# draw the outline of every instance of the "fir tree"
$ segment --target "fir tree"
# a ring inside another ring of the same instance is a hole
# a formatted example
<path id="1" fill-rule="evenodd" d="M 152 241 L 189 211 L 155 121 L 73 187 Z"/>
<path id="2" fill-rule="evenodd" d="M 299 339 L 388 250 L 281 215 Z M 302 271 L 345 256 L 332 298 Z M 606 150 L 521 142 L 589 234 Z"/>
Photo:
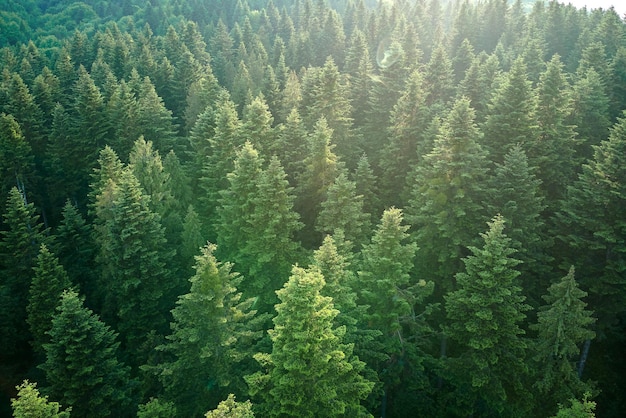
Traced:
<path id="1" fill-rule="evenodd" d="M 70 289 L 71 283 L 65 270 L 53 253 L 51 253 L 45 244 L 42 244 L 37 259 L 37 264 L 33 269 L 35 273 L 32 280 L 29 291 L 28 304 L 26 308 L 27 312 L 27 321 L 32 337 L 32 344 L 35 351 L 39 354 L 43 354 L 43 345 L 49 342 L 48 331 L 51 329 L 52 321 L 62 293 L 66 290 Z"/>
<path id="2" fill-rule="evenodd" d="M 250 310 L 253 299 L 241 300 L 241 294 L 236 290 L 242 279 L 237 273 L 231 272 L 232 264 L 219 262 L 214 255 L 215 245 L 209 244 L 202 248 L 201 254 L 196 257 L 195 274 L 190 280 L 191 286 L 189 293 L 180 296 L 172 313 L 174 320 L 171 324 L 172 333 L 167 337 L 168 342 L 157 349 L 173 356 L 173 360 L 157 366 L 165 391 L 166 398 L 173 401 L 179 414 L 183 416 L 196 416 L 217 404 L 217 400 L 224 395 L 225 388 L 241 393 L 243 383 L 236 378 L 243 373 L 234 371 L 246 357 L 247 345 L 253 343 L 256 334 L 251 327 L 251 320 L 255 312 Z"/>
<path id="3" fill-rule="evenodd" d="M 234 418 L 254 418 L 253 407 L 249 400 L 242 402 L 238 402 L 233 394 L 229 394 L 226 400 L 220 402 L 216 409 L 210 411 L 205 414 L 205 418 L 221 418 L 225 417 Z"/>
<path id="4" fill-rule="evenodd" d="M 576 368 L 576 362 L 580 354 L 580 344 L 595 337 L 595 333 L 590 329 L 596 319 L 592 317 L 593 312 L 586 309 L 586 303 L 581 300 L 588 294 L 580 289 L 574 277 L 574 269 L 572 265 L 567 275 L 558 282 L 551 285 L 548 290 L 548 294 L 544 295 L 545 305 L 540 308 L 537 324 L 532 324 L 531 328 L 538 332 L 537 338 L 533 348 L 535 352 L 534 358 L 537 363 L 536 370 L 539 379 L 535 384 L 542 395 L 542 399 L 549 399 L 556 408 L 555 402 L 561 404 L 572 398 L 578 398 L 591 389 L 588 383 L 581 381 Z M 542 404 L 541 409 L 545 412 L 546 405 Z"/>
<path id="5" fill-rule="evenodd" d="M 132 390 L 134 384 L 129 375 L 129 368 L 119 361 L 117 335 L 111 328 L 103 323 L 98 316 L 84 306 L 78 294 L 73 291 L 67 291 L 63 293 L 49 332 L 50 342 L 44 345 L 47 360 L 39 367 L 45 372 L 48 385 L 46 389 L 50 396 L 64 404 L 72 407 L 72 416 L 83 417 L 100 417 L 125 414 L 132 402 Z"/>
<path id="6" fill-rule="evenodd" d="M 334 328 L 333 323 L 338 311 L 333 307 L 332 298 L 320 295 L 324 285 L 324 278 L 316 268 L 306 270 L 295 266 L 288 282 L 277 293 L 281 302 L 276 306 L 277 315 L 274 319 L 274 328 L 268 331 L 272 340 L 272 352 L 255 354 L 255 358 L 265 370 L 246 377 L 252 397 L 258 395 L 262 400 L 258 412 L 268 416 L 300 416 L 304 417 L 327 416 L 362 416 L 366 414 L 359 402 L 371 392 L 373 384 L 359 375 L 365 365 L 352 354 L 352 345 L 341 342 L 346 328 Z"/>
<path id="7" fill-rule="evenodd" d="M 528 347 L 521 324 L 529 307 L 525 303 L 518 280 L 519 273 L 515 268 L 520 262 L 512 256 L 516 251 L 510 246 L 510 240 L 504 233 L 504 219 L 497 215 L 489 224 L 489 230 L 481 236 L 485 242 L 482 248 L 470 247 L 471 255 L 463 259 L 466 271 L 455 274 L 458 288 L 445 296 L 445 307 L 448 321 L 445 327 L 445 333 L 458 346 L 451 349 L 452 355 L 446 362 L 446 369 L 450 372 L 449 376 L 456 387 L 454 404 L 462 410 L 450 409 L 451 413 L 467 413 L 478 412 L 482 414 L 519 413 L 528 407 L 528 392 L 523 385 L 527 369 L 525 358 Z"/>

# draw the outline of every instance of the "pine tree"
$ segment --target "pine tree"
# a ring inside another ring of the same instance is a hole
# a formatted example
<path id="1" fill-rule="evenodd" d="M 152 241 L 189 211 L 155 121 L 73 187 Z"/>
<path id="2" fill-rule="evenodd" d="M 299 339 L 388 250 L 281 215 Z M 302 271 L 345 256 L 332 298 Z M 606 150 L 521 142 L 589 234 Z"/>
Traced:
<path id="1" fill-rule="evenodd" d="M 12 115 L 0 113 L 0 202 L 6 202 L 11 188 L 16 186 L 30 193 L 35 184 L 35 162 L 29 142 L 24 136 L 19 124 Z"/>
<path id="2" fill-rule="evenodd" d="M 571 252 L 567 261 L 577 266 L 582 286 L 590 291 L 589 301 L 597 313 L 599 332 L 601 336 L 616 324 L 615 319 L 623 312 L 625 257 L 624 246 L 620 244 L 626 238 L 626 227 L 623 220 L 626 178 L 624 157 L 626 152 L 626 117 L 619 119 L 611 131 L 609 138 L 594 148 L 594 158 L 584 165 L 576 182 L 568 188 L 568 197 L 559 216 L 561 229 L 559 238 L 570 246 Z"/>
<path id="3" fill-rule="evenodd" d="M 307 144 L 306 142 L 307 134 L 297 108 L 293 108 L 289 113 L 284 123 L 277 127 L 276 150 L 276 155 L 281 162 L 287 175 L 288 180 L 292 186 L 296 186 L 298 180 L 304 171 L 304 160 L 307 154 Z"/>
<path id="4" fill-rule="evenodd" d="M 177 138 L 177 126 L 173 114 L 165 105 L 162 98 L 158 94 L 152 81 L 146 76 L 142 81 L 137 94 L 137 117 L 135 129 L 149 141 L 151 141 L 155 144 L 155 148 L 165 155 L 172 149 L 179 155 L 185 155 L 187 150 Z M 134 141 L 138 138 L 131 138 Z"/>
<path id="5" fill-rule="evenodd" d="M 48 331 L 51 329 L 52 321 L 62 293 L 71 288 L 71 283 L 65 270 L 53 253 L 51 253 L 46 245 L 42 243 L 37 260 L 37 264 L 33 269 L 35 273 L 31 282 L 29 291 L 28 304 L 26 308 L 27 314 L 27 320 L 32 337 L 32 344 L 35 351 L 39 354 L 43 354 L 43 345 L 49 342 Z"/>
<path id="6" fill-rule="evenodd" d="M 138 405 L 137 418 L 169 418 L 177 416 L 177 411 L 174 404 L 171 402 L 163 402 L 156 398 L 152 398 L 144 404 Z"/>
<path id="7" fill-rule="evenodd" d="M 440 293 L 454 289 L 453 275 L 461 270 L 460 258 L 466 254 L 465 245 L 474 242 L 478 226 L 486 217 L 484 203 L 486 196 L 486 176 L 488 167 L 485 153 L 479 144 L 482 138 L 481 134 L 474 122 L 475 114 L 467 98 L 460 98 L 456 103 L 440 127 L 432 151 L 426 155 L 417 167 L 407 214 L 407 220 L 413 227 L 415 240 L 421 248 L 417 255 L 416 267 L 419 277 L 436 279 L 437 287 Z"/>
<path id="8" fill-rule="evenodd" d="M 119 345 L 117 334 L 89 309 L 85 308 L 78 294 L 73 291 L 67 291 L 63 293 L 49 332 L 50 343 L 44 345 L 47 360 L 40 367 L 46 374 L 47 392 L 61 403 L 72 407 L 72 416 L 81 417 L 101 417 L 113 415 L 125 415 L 132 402 L 134 381 L 130 379 L 129 368 L 119 361 L 117 352 Z"/>
<path id="9" fill-rule="evenodd" d="M 42 418 L 70 418 L 71 407 L 66 409 L 65 411 L 61 411 L 61 405 L 57 402 L 49 401 L 47 396 L 41 396 L 39 391 L 36 386 L 36 383 L 30 383 L 27 379 L 23 383 L 16 387 L 17 391 L 17 397 L 11 400 L 11 404 L 14 418 L 31 418 L 35 417 Z"/>
<path id="10" fill-rule="evenodd" d="M 335 146 L 331 142 L 334 133 L 328 126 L 325 119 L 321 118 L 316 124 L 315 128 L 308 138 L 308 147 L 304 163 L 304 170 L 298 181 L 296 209 L 300 214 L 305 225 L 302 232 L 303 238 L 305 235 L 309 238 L 301 240 L 305 246 L 314 245 L 322 240 L 313 231 L 314 224 L 321 208 L 321 204 L 326 198 L 328 189 L 337 176 L 339 167 L 338 159 L 333 150 Z"/>
<path id="11" fill-rule="evenodd" d="M 276 306 L 277 315 L 274 319 L 274 328 L 268 331 L 273 342 L 271 353 L 257 353 L 255 358 L 265 370 L 246 377 L 252 397 L 258 395 L 262 402 L 259 406 L 259 413 L 268 416 L 300 416 L 304 417 L 327 416 L 360 416 L 367 415 L 359 402 L 371 392 L 373 384 L 359 375 L 365 365 L 352 354 L 352 345 L 341 342 L 346 328 L 333 328 L 333 322 L 338 313 L 334 307 L 331 298 L 320 295 L 324 285 L 324 279 L 319 270 L 294 267 L 288 282 L 277 293 L 281 302 Z"/>
<path id="12" fill-rule="evenodd" d="M 240 379 L 243 373 L 237 370 L 246 357 L 246 353 L 259 333 L 253 331 L 251 321 L 256 311 L 250 310 L 253 299 L 242 300 L 237 288 L 241 281 L 241 276 L 231 271 L 232 264 L 219 262 L 214 255 L 215 245 L 207 244 L 196 258 L 195 275 L 190 279 L 191 287 L 188 293 L 179 297 L 176 306 L 172 311 L 174 320 L 171 324 L 172 333 L 167 337 L 168 341 L 157 349 L 172 356 L 173 360 L 157 366 L 165 391 L 165 397 L 174 402 L 177 412 L 182 416 L 196 416 L 218 403 L 226 390 L 241 393 L 244 384 Z"/>
<path id="13" fill-rule="evenodd" d="M 23 194 L 14 187 L 9 193 L 4 214 L 4 230 L 0 231 L 0 343 L 1 351 L 8 356 L 18 354 L 25 349 L 25 345 L 28 339 L 26 321 L 26 308 L 28 297 L 28 290 L 32 277 L 32 269 L 35 265 L 40 244 L 48 242 L 44 228 L 35 212 L 35 206 L 31 203 L 27 203 Z"/>
<path id="14" fill-rule="evenodd" d="M 346 172 L 341 172 L 336 178 L 334 182 L 328 187 L 326 200 L 321 203 L 321 210 L 316 221 L 316 229 L 323 234 L 329 234 L 333 235 L 340 230 L 343 232 L 345 239 L 351 241 L 355 246 L 357 250 L 366 242 L 366 235 L 370 228 L 369 223 L 370 214 L 364 212 L 363 207 L 363 196 L 356 193 L 356 182 L 349 180 Z"/>
<path id="15" fill-rule="evenodd" d="M 595 333 L 589 328 L 594 324 L 593 312 L 586 309 L 586 303 L 581 300 L 588 294 L 579 288 L 574 276 L 573 265 L 566 276 L 549 287 L 548 294 L 544 295 L 545 305 L 541 307 L 538 313 L 538 323 L 531 325 L 531 329 L 536 330 L 538 334 L 534 346 L 537 376 L 538 380 L 535 384 L 542 395 L 542 399 L 549 399 L 555 409 L 556 403 L 561 404 L 572 398 L 578 398 L 591 389 L 588 383 L 581 381 L 577 372 L 576 363 L 580 354 L 580 345 L 587 340 L 594 339 Z M 542 403 L 541 410 L 546 411 L 546 405 Z"/>
<path id="16" fill-rule="evenodd" d="M 147 196 L 142 193 L 140 184 L 129 169 L 125 169 L 115 185 L 108 219 L 101 219 L 102 227 L 98 232 L 97 239 L 100 245 L 97 261 L 101 272 L 101 281 L 100 292 L 104 294 L 105 305 L 103 315 L 110 320 L 116 320 L 122 339 L 124 354 L 133 356 L 132 365 L 140 364 L 150 348 L 143 345 L 149 332 L 153 330 L 163 333 L 166 322 L 163 312 L 168 312 L 175 297 L 170 291 L 177 286 L 171 279 L 168 269 L 172 254 L 164 248 L 166 241 L 158 214 L 150 210 Z"/>
<path id="17" fill-rule="evenodd" d="M 525 153 L 519 145 L 515 145 L 505 156 L 503 165 L 497 164 L 490 182 L 488 204 L 490 213 L 499 213 L 507 222 L 508 236 L 511 240 L 511 246 L 517 250 L 516 257 L 522 262 L 518 268 L 520 272 L 524 290 L 530 304 L 535 307 L 539 306 L 541 297 L 547 285 L 546 277 L 550 275 L 550 265 L 551 259 L 547 254 L 551 244 L 551 238 L 544 232 L 545 224 L 542 215 L 545 205 L 540 190 L 541 181 L 537 179 L 528 163 Z"/>
<path id="18" fill-rule="evenodd" d="M 443 332 L 457 345 L 451 349 L 452 354 L 446 362 L 446 377 L 452 378 L 452 384 L 456 386 L 451 414 L 479 412 L 483 414 L 520 414 L 528 406 L 528 393 L 523 384 L 527 369 L 525 358 L 528 347 L 521 324 L 529 307 L 525 303 L 518 280 L 519 273 L 515 268 L 520 262 L 512 256 L 516 251 L 510 246 L 510 240 L 504 233 L 504 219 L 498 215 L 489 224 L 489 230 L 481 236 L 485 242 L 482 248 L 470 247 L 471 255 L 463 259 L 465 270 L 456 274 L 457 289 L 445 295 L 445 307 L 448 321 Z M 463 410 L 454 409 L 455 405 Z"/>
<path id="19" fill-rule="evenodd" d="M 511 69 L 494 93 L 489 104 L 489 112 L 484 127 L 484 144 L 489 151 L 491 160 L 502 164 L 505 154 L 516 144 L 520 143 L 525 151 L 533 148 L 538 140 L 536 108 L 536 98 L 527 74 L 527 69 L 522 59 L 517 59 Z"/>
<path id="20" fill-rule="evenodd" d="M 258 310 L 263 311 L 270 309 L 276 302 L 275 293 L 284 283 L 288 276 L 291 265 L 299 261 L 301 250 L 299 243 L 295 241 L 294 236 L 303 226 L 299 219 L 298 213 L 293 210 L 294 197 L 280 162 L 276 157 L 272 157 L 266 169 L 261 172 L 256 180 L 256 192 L 250 197 L 253 208 L 245 228 L 241 230 L 248 238 L 240 249 L 242 256 L 242 266 L 245 270 L 244 274 L 247 279 L 245 283 L 246 293 L 259 299 Z"/>
<path id="21" fill-rule="evenodd" d="M 245 107 L 243 114 L 242 125 L 239 134 L 241 138 L 240 141 L 242 143 L 247 141 L 251 143 L 260 154 L 268 158 L 276 153 L 276 141 L 273 123 L 274 119 L 264 98 L 262 97 L 255 97 L 252 102 Z"/>

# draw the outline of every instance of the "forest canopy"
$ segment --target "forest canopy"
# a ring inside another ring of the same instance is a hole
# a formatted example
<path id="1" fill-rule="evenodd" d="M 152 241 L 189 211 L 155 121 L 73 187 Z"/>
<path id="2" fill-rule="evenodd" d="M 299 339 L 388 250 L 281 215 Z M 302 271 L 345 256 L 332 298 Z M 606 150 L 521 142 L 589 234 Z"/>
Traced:
<path id="1" fill-rule="evenodd" d="M 99 417 L 336 417 L 574 417 L 620 417 L 626 408 L 624 340 L 626 308 L 626 19 L 612 9 L 577 8 L 557 1 L 457 0 L 27 0 L 4 0 L 0 16 L 0 416 Z"/>

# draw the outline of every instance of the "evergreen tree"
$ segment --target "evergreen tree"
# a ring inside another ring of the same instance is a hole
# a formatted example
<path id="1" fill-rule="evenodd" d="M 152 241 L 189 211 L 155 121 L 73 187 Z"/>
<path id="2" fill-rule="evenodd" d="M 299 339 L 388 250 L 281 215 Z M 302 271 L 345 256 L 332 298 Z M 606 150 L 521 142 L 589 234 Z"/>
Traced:
<path id="1" fill-rule="evenodd" d="M 486 196 L 486 176 L 488 168 L 485 153 L 479 144 L 482 138 L 481 134 L 474 122 L 475 114 L 467 98 L 460 98 L 456 103 L 440 127 L 432 151 L 426 155 L 416 169 L 411 197 L 407 211 L 407 220 L 413 227 L 415 240 L 421 248 L 417 255 L 416 266 L 420 277 L 436 279 L 438 290 L 441 293 L 454 289 L 453 275 L 461 270 L 460 258 L 465 255 L 465 244 L 474 242 L 478 226 L 486 217 L 484 203 Z"/>
<path id="2" fill-rule="evenodd" d="M 551 259 L 547 254 L 551 244 L 551 240 L 544 231 L 545 224 L 541 215 L 545 207 L 543 198 L 540 192 L 541 181 L 537 179 L 529 165 L 525 153 L 519 145 L 514 145 L 504 158 L 503 165 L 497 164 L 490 182 L 488 204 L 490 213 L 499 213 L 507 222 L 508 236 L 511 240 L 511 246 L 517 250 L 516 257 L 522 262 L 519 267 L 525 295 L 532 306 L 538 307 L 545 288 L 547 287 L 546 278 L 550 273 L 550 263 Z"/>
<path id="3" fill-rule="evenodd" d="M 65 411 L 61 411 L 61 406 L 58 402 L 48 401 L 48 396 L 41 396 L 39 391 L 36 386 L 36 383 L 30 383 L 27 379 L 23 383 L 16 387 L 17 391 L 17 397 L 11 400 L 11 404 L 13 411 L 13 417 L 18 418 L 70 418 L 71 407 L 66 409 Z"/>
<path id="4" fill-rule="evenodd" d="M 448 321 L 445 327 L 445 333 L 456 345 L 446 363 L 447 376 L 456 388 L 449 413 L 464 415 L 474 413 L 483 415 L 504 414 L 508 416 L 522 416 L 524 410 L 529 407 L 528 391 L 524 386 L 524 377 L 528 373 L 525 358 L 528 347 L 521 324 L 529 307 L 525 303 L 518 281 L 519 272 L 515 268 L 520 262 L 512 256 L 516 251 L 510 246 L 510 240 L 504 233 L 504 219 L 498 215 L 489 223 L 489 230 L 481 236 L 485 242 L 482 248 L 470 247 L 471 255 L 463 259 L 466 271 L 455 274 L 458 288 L 445 296 L 445 307 Z"/>
<path id="5" fill-rule="evenodd" d="M 536 370 L 539 379 L 535 384 L 544 399 L 549 399 L 555 409 L 555 403 L 561 404 L 572 398 L 578 398 L 591 389 L 588 383 L 581 381 L 576 368 L 576 362 L 580 354 L 580 345 L 587 340 L 593 339 L 596 335 L 590 328 L 596 320 L 592 316 L 593 312 L 586 309 L 586 303 L 581 300 L 588 294 L 579 288 L 574 276 L 574 269 L 572 265 L 567 275 L 558 282 L 551 285 L 548 290 L 548 294 L 544 295 L 545 305 L 540 308 L 537 324 L 532 324 L 531 328 L 538 332 L 537 338 L 533 348 L 535 352 Z M 541 406 L 542 411 L 547 410 L 544 402 Z"/>
<path id="6" fill-rule="evenodd" d="M 371 391 L 373 384 L 359 375 L 365 365 L 352 354 L 352 345 L 342 343 L 345 328 L 333 328 L 333 322 L 338 313 L 334 307 L 331 298 L 320 295 L 325 283 L 323 277 L 317 268 L 306 270 L 295 266 L 288 282 L 277 293 L 281 302 L 276 305 L 277 316 L 273 319 L 274 328 L 268 331 L 273 342 L 271 353 L 257 353 L 255 358 L 265 370 L 246 377 L 252 397 L 258 395 L 263 402 L 259 405 L 259 413 L 268 416 L 300 416 L 304 417 L 327 416 L 360 416 L 367 415 L 360 403 Z"/>
<path id="7" fill-rule="evenodd" d="M 11 189 L 16 186 L 31 193 L 31 189 L 35 187 L 35 171 L 34 160 L 31 147 L 28 140 L 24 137 L 19 124 L 12 115 L 0 113 L 0 202 L 6 202 Z"/>
<path id="8" fill-rule="evenodd" d="M 489 107 L 489 112 L 484 127 L 484 143 L 490 154 L 490 159 L 496 162 L 503 163 L 504 155 L 516 144 L 520 143 L 525 151 L 533 148 L 538 140 L 536 113 L 536 96 L 528 79 L 526 66 L 522 60 L 518 59 L 514 63 L 510 71 L 493 94 Z"/>
<path id="9" fill-rule="evenodd" d="M 144 404 L 138 405 L 137 418 L 169 418 L 177 416 L 177 412 L 175 407 L 172 402 L 163 402 L 156 398 L 152 398 Z"/>
<path id="10" fill-rule="evenodd" d="M 297 199 L 295 204 L 297 212 L 301 214 L 304 225 L 302 242 L 304 246 L 314 245 L 322 239 L 312 232 L 315 221 L 321 209 L 321 204 L 326 198 L 328 189 L 337 176 L 339 167 L 338 159 L 333 150 L 335 146 L 331 142 L 333 131 L 329 127 L 325 119 L 321 118 L 316 124 L 315 128 L 308 138 L 307 154 L 304 160 L 304 171 L 298 180 Z"/>
<path id="11" fill-rule="evenodd" d="M 263 156 L 269 157 L 276 153 L 276 142 L 274 129 L 272 127 L 274 119 L 265 100 L 261 97 L 255 97 L 252 102 L 245 107 L 243 114 L 242 125 L 239 134 L 241 138 L 240 141 L 242 143 L 247 141 L 253 144 L 255 148 Z"/>
<path id="12" fill-rule="evenodd" d="M 32 344 L 35 351 L 39 354 L 43 354 L 43 345 L 49 342 L 48 331 L 51 329 L 52 321 L 62 293 L 66 290 L 70 289 L 71 283 L 65 270 L 53 253 L 51 253 L 45 244 L 42 244 L 37 259 L 37 264 L 33 269 L 35 273 L 31 282 L 29 291 L 28 304 L 26 308 L 27 314 L 27 321 L 32 337 Z"/>
<path id="13" fill-rule="evenodd" d="M 589 400 L 591 394 L 587 393 L 582 397 L 582 402 L 577 399 L 570 399 L 571 405 L 570 407 L 566 407 L 563 405 L 559 405 L 558 413 L 553 418 L 595 418 L 595 412 L 596 402 Z"/>
<path id="14" fill-rule="evenodd" d="M 243 373 L 237 370 L 254 340 L 258 335 L 251 329 L 251 320 L 255 312 L 250 310 L 253 299 L 241 300 L 241 294 L 236 290 L 242 279 L 237 273 L 231 272 L 232 264 L 219 262 L 214 255 L 215 245 L 209 244 L 202 248 L 201 254 L 196 257 L 195 274 L 190 280 L 191 286 L 189 293 L 180 296 L 172 313 L 174 320 L 171 324 L 172 333 L 167 337 L 168 341 L 157 349 L 172 356 L 173 360 L 165 362 L 157 366 L 165 391 L 165 397 L 174 402 L 178 414 L 182 416 L 196 416 L 217 404 L 227 390 L 241 393 L 243 382 L 237 382 Z"/>
<path id="15" fill-rule="evenodd" d="M 48 385 L 46 389 L 50 396 L 64 404 L 72 407 L 72 416 L 81 417 L 101 417 L 113 415 L 124 415 L 132 404 L 132 392 L 134 384 L 129 375 L 129 368 L 119 361 L 117 352 L 119 344 L 116 340 L 117 334 L 89 309 L 85 308 L 78 294 L 73 291 L 67 291 L 63 293 L 49 332 L 50 343 L 44 345 L 47 360 L 39 367 L 45 372 Z"/>
<path id="16" fill-rule="evenodd" d="M 363 196 L 356 193 L 356 183 L 348 179 L 346 172 L 341 172 L 336 178 L 334 182 L 328 187 L 326 200 L 321 203 L 321 210 L 316 221 L 316 228 L 319 233 L 335 235 L 340 229 L 343 232 L 345 239 L 350 241 L 355 245 L 357 250 L 366 242 L 366 235 L 370 228 L 369 223 L 370 215 L 363 210 Z"/>
<path id="17" fill-rule="evenodd" d="M 624 246 L 620 244 L 626 238 L 626 231 L 623 218 L 626 178 L 624 157 L 626 153 L 626 118 L 620 118 L 612 129 L 609 138 L 594 148 L 594 158 L 584 165 L 576 182 L 568 188 L 568 199 L 564 202 L 562 212 L 559 217 L 561 226 L 560 238 L 571 247 L 570 262 L 578 267 L 583 287 L 589 289 L 589 301 L 597 313 L 599 330 L 601 336 L 613 326 L 618 316 L 624 312 L 623 297 L 624 299 L 625 257 Z"/>
<path id="18" fill-rule="evenodd" d="M 307 144 L 306 142 L 307 134 L 298 110 L 294 107 L 287 116 L 285 122 L 278 126 L 276 142 L 276 155 L 283 165 L 289 181 L 292 186 L 296 186 L 298 180 L 304 171 L 304 160 L 307 154 Z"/>
<path id="19" fill-rule="evenodd" d="M 26 308 L 28 297 L 28 291 L 32 277 L 32 269 L 35 265 L 40 244 L 48 242 L 44 228 L 35 212 L 35 206 L 31 203 L 27 203 L 24 195 L 14 187 L 9 193 L 5 210 L 3 214 L 5 227 L 0 232 L 0 331 L 1 351 L 7 356 L 14 355 L 25 349 L 25 345 L 28 339 L 26 321 Z"/>
<path id="20" fill-rule="evenodd" d="M 234 394 L 229 394 L 226 400 L 220 402 L 216 409 L 210 411 L 205 414 L 205 418 L 221 418 L 225 417 L 234 418 L 254 418 L 253 407 L 249 400 L 242 402 L 236 402 Z"/>
<path id="21" fill-rule="evenodd" d="M 101 219 L 102 227 L 98 232 L 99 252 L 97 259 L 101 273 L 101 283 L 100 290 L 104 295 L 105 303 L 103 313 L 105 317 L 117 322 L 123 345 L 124 353 L 128 356 L 133 356 L 131 365 L 141 364 L 150 347 L 144 347 L 147 334 L 151 331 L 163 332 L 166 324 L 164 313 L 170 309 L 175 297 L 170 291 L 177 285 L 171 279 L 168 269 L 171 256 L 164 247 L 166 241 L 158 214 L 150 210 L 148 203 L 149 198 L 142 193 L 140 184 L 129 169 L 125 169 L 115 185 L 108 219 Z"/>

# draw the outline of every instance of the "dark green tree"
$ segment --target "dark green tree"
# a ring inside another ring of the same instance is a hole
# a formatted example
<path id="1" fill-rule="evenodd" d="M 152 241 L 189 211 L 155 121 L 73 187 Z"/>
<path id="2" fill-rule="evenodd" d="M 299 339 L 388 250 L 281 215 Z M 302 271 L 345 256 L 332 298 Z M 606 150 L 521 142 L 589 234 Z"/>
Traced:
<path id="1" fill-rule="evenodd" d="M 273 319 L 274 328 L 268 331 L 272 340 L 272 353 L 259 353 L 254 356 L 264 370 L 246 377 L 251 395 L 260 397 L 259 414 L 266 416 L 300 416 L 304 417 L 327 416 L 362 416 L 367 414 L 359 402 L 372 391 L 373 384 L 360 376 L 365 364 L 352 354 L 353 345 L 343 343 L 345 328 L 335 328 L 333 324 L 338 312 L 334 307 L 331 298 L 321 295 L 325 280 L 317 268 L 307 270 L 294 266 L 290 279 L 277 293 L 281 302 L 276 306 L 277 316 Z"/>
<path id="2" fill-rule="evenodd" d="M 562 404 L 573 398 L 577 399 L 587 392 L 593 390 L 589 383 L 581 380 L 577 370 L 576 363 L 579 359 L 580 353 L 580 346 L 586 341 L 595 338 L 595 333 L 591 328 L 596 319 L 592 317 L 593 312 L 586 309 L 586 303 L 582 300 L 588 293 L 579 288 L 574 276 L 574 269 L 572 265 L 567 275 L 549 287 L 548 292 L 544 297 L 546 304 L 539 309 L 537 324 L 532 324 L 531 329 L 537 330 L 537 339 L 532 347 L 535 354 L 534 359 L 537 363 L 535 367 L 538 379 L 535 385 L 544 400 L 549 400 L 555 410 L 557 403 Z M 546 411 L 547 405 L 542 401 L 541 410 Z"/>
<path id="3" fill-rule="evenodd" d="M 2 113 L 0 113 L 0 202 L 6 202 L 11 189 L 16 186 L 26 191 L 30 194 L 35 185 L 35 162 L 30 144 L 23 134 L 19 124 L 13 116 Z"/>
<path id="4" fill-rule="evenodd" d="M 482 248 L 469 247 L 472 254 L 464 258 L 465 271 L 456 273 L 457 289 L 445 295 L 445 307 L 448 321 L 443 332 L 456 344 L 450 350 L 450 356 L 446 361 L 446 376 L 455 387 L 454 398 L 450 398 L 449 413 L 462 415 L 476 413 L 487 416 L 503 414 L 510 416 L 523 416 L 524 411 L 530 406 L 528 388 L 524 386 L 524 378 L 528 372 L 525 361 L 528 345 L 521 325 L 526 316 L 524 312 L 530 309 L 524 302 L 525 298 L 518 282 L 519 273 L 515 268 L 520 262 L 512 256 L 516 251 L 510 246 L 510 240 L 504 233 L 504 219 L 498 215 L 489 223 L 489 230 L 480 236 L 485 240 Z"/>
<path id="5" fill-rule="evenodd" d="M 466 254 L 465 246 L 475 241 L 480 223 L 487 219 L 484 202 L 487 195 L 486 182 L 488 168 L 486 154 L 480 146 L 482 136 L 474 122 L 475 113 L 467 98 L 460 98 L 456 103 L 440 127 L 432 151 L 425 155 L 416 169 L 411 196 L 407 210 L 407 220 L 414 228 L 413 236 L 420 247 L 416 260 L 416 269 L 419 277 L 436 279 L 439 295 L 454 289 L 454 274 L 461 271 L 462 265 L 459 259 Z"/>
<path id="6" fill-rule="evenodd" d="M 43 345 L 49 342 L 49 336 L 46 334 L 50 331 L 52 324 L 52 319 L 55 315 L 56 309 L 59 303 L 61 295 L 65 290 L 69 290 L 72 285 L 65 270 L 56 257 L 48 248 L 45 244 L 42 244 L 40 250 L 34 270 L 34 275 L 29 289 L 28 304 L 26 308 L 27 314 L 26 320 L 28 324 L 32 337 L 32 344 L 35 351 L 39 354 L 44 354 Z"/>
<path id="7" fill-rule="evenodd" d="M 118 347 L 117 334 L 89 309 L 85 307 L 78 294 L 73 291 L 67 291 L 62 294 L 49 334 L 51 343 L 45 344 L 46 360 L 40 367 L 46 374 L 47 385 L 46 390 L 52 398 L 57 399 L 63 404 L 72 407 L 72 416 L 87 417 L 124 416 L 132 406 L 134 381 L 129 377 L 129 368 L 118 359 Z"/>

